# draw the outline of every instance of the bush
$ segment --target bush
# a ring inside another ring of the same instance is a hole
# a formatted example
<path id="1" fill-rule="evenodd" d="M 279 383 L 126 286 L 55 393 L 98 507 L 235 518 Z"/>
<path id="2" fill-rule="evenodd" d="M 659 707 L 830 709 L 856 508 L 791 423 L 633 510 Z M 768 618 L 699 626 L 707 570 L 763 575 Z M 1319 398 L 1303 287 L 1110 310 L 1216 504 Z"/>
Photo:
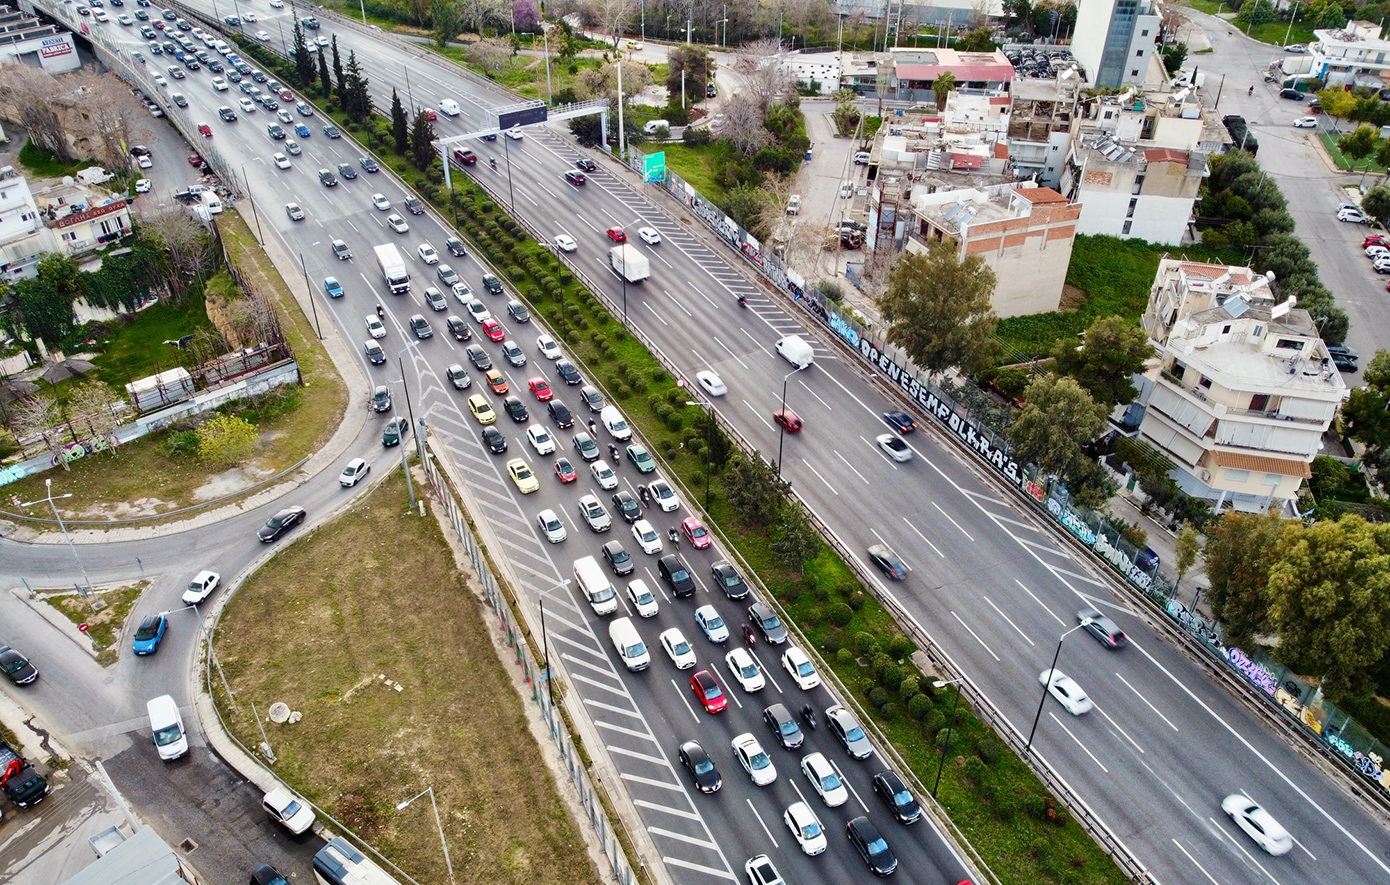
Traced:
<path id="1" fill-rule="evenodd" d="M 843 628 L 848 625 L 854 617 L 854 612 L 848 604 L 842 602 L 838 602 L 831 605 L 827 612 L 827 618 L 834 626 Z"/>
<path id="2" fill-rule="evenodd" d="M 198 447 L 198 438 L 195 430 L 190 429 L 178 432 L 170 432 L 160 447 L 166 455 L 171 457 L 196 455 Z"/>
<path id="3" fill-rule="evenodd" d="M 871 655 L 870 664 L 870 671 L 877 680 L 889 665 L 893 665 L 892 657 L 882 652 L 878 652 Z"/>
<path id="4" fill-rule="evenodd" d="M 1001 755 L 1001 748 L 998 742 L 992 738 L 985 737 L 978 741 L 975 749 L 978 756 L 987 764 L 992 766 L 997 763 Z"/>
<path id="5" fill-rule="evenodd" d="M 914 644 L 906 636 L 900 635 L 896 635 L 889 640 L 887 649 L 889 654 L 896 660 L 902 660 L 908 657 L 914 649 Z"/>
<path id="6" fill-rule="evenodd" d="M 712 141 L 712 133 L 706 128 L 686 128 L 683 133 L 682 140 L 685 145 L 693 147 L 697 147 L 709 145 Z"/>
<path id="7" fill-rule="evenodd" d="M 921 730 L 924 736 L 928 738 L 933 738 L 944 729 L 946 722 L 945 716 L 938 710 L 932 709 L 925 714 L 922 720 Z"/>
<path id="8" fill-rule="evenodd" d="M 888 702 L 891 697 L 887 690 L 880 686 L 876 686 L 869 691 L 868 697 L 871 704 L 876 708 L 880 708 Z"/>
<path id="9" fill-rule="evenodd" d="M 849 606 L 855 611 L 861 610 L 865 603 L 865 597 L 862 590 L 857 590 L 850 595 L 848 602 Z"/>
<path id="10" fill-rule="evenodd" d="M 904 699 L 909 699 L 920 693 L 920 681 L 918 677 L 914 675 L 908 675 L 902 678 L 898 686 L 899 695 Z"/>
<path id="11" fill-rule="evenodd" d="M 934 709 L 931 700 L 927 695 L 918 693 L 912 696 L 908 699 L 907 708 L 909 715 L 914 719 L 920 721 L 924 720 Z"/>
<path id="12" fill-rule="evenodd" d="M 989 774 L 989 770 L 979 758 L 972 756 L 966 760 L 963 769 L 963 774 L 968 781 L 978 786 L 983 784 L 988 778 Z"/>
<path id="13" fill-rule="evenodd" d="M 856 660 L 856 656 L 852 650 L 848 648 L 841 648 L 836 653 L 836 661 L 841 667 L 846 667 L 854 664 Z"/>
<path id="14" fill-rule="evenodd" d="M 855 634 L 854 647 L 862 655 L 871 656 L 878 650 L 878 643 L 876 638 L 870 633 L 861 631 Z"/>
<path id="15" fill-rule="evenodd" d="M 842 646 L 841 634 L 837 632 L 828 634 L 822 642 L 821 647 L 827 653 L 832 655 L 839 651 Z"/>
<path id="16" fill-rule="evenodd" d="M 899 688 L 904 678 L 902 668 L 896 663 L 890 662 L 883 668 L 878 677 L 880 684 L 891 691 L 897 691 Z"/>

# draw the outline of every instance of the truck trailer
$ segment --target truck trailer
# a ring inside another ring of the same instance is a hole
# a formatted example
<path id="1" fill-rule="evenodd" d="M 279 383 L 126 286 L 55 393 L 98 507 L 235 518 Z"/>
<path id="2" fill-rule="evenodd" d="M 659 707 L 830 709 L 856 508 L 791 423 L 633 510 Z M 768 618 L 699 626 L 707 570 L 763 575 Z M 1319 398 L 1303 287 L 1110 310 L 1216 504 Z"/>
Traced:
<path id="1" fill-rule="evenodd" d="M 650 261 L 634 247 L 628 244 L 623 244 L 611 249 L 609 257 L 610 266 L 618 273 L 624 276 L 629 283 L 636 283 L 650 277 Z"/>
<path id="2" fill-rule="evenodd" d="M 384 280 L 393 296 L 409 292 L 410 284 L 410 278 L 403 258 L 394 244 L 383 244 L 374 248 L 375 256 Z"/>

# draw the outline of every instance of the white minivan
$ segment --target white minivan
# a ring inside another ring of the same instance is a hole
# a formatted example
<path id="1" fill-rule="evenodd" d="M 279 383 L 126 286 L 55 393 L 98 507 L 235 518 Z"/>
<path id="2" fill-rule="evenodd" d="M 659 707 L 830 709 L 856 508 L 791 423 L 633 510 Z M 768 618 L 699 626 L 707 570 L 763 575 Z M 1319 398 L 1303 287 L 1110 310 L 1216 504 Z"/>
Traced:
<path id="1" fill-rule="evenodd" d="M 801 370 L 813 363 L 813 349 L 811 345 L 798 335 L 789 335 L 777 340 L 775 347 L 777 353 Z"/>
<path id="2" fill-rule="evenodd" d="M 460 107 L 456 101 L 451 99 L 442 99 L 439 104 L 439 111 L 449 116 L 457 116 L 460 112 Z"/>
<path id="3" fill-rule="evenodd" d="M 589 602 L 595 613 L 601 616 L 616 612 L 618 605 L 617 597 L 606 574 L 592 555 L 574 561 L 574 576 L 580 590 Z"/>
<path id="4" fill-rule="evenodd" d="M 189 746 L 185 729 L 177 704 L 170 695 L 164 695 L 146 702 L 154 741 L 161 759 L 167 761 L 177 759 L 188 753 Z"/>
<path id="5" fill-rule="evenodd" d="M 658 119 L 647 122 L 643 128 L 644 135 L 651 136 L 657 134 L 658 130 L 662 128 L 670 129 L 669 121 Z"/>
<path id="6" fill-rule="evenodd" d="M 650 656 L 646 648 L 630 618 L 615 619 L 609 626 L 610 638 L 619 657 L 629 671 L 635 672 L 647 669 L 650 665 Z"/>
<path id="7" fill-rule="evenodd" d="M 631 439 L 632 431 L 625 421 L 620 411 L 617 407 L 609 405 L 604 407 L 600 412 L 600 420 L 615 440 L 624 441 Z"/>

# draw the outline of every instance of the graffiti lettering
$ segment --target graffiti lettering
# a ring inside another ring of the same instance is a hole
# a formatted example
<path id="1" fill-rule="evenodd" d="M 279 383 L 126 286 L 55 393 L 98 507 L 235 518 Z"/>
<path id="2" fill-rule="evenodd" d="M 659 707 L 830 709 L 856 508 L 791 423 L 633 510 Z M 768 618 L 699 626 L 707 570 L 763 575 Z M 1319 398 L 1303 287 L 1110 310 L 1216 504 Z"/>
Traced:
<path id="1" fill-rule="evenodd" d="M 1350 744 L 1338 736 L 1330 734 L 1324 734 L 1325 741 L 1336 751 L 1348 759 L 1353 759 L 1356 754 Z"/>
<path id="2" fill-rule="evenodd" d="M 1096 536 L 1093 531 L 1073 513 L 1067 509 L 1055 498 L 1048 498 L 1046 505 L 1049 513 L 1083 542 L 1089 546 L 1095 547 Z"/>
<path id="3" fill-rule="evenodd" d="M 18 465 L 0 469 L 0 485 L 5 485 L 16 481 L 23 478 L 26 474 Z"/>
<path id="4" fill-rule="evenodd" d="M 1241 650 L 1233 648 L 1228 650 L 1228 659 L 1232 665 L 1250 680 L 1254 684 L 1272 697 L 1277 689 L 1277 682 L 1273 675 L 1263 666 L 1249 659 Z"/>

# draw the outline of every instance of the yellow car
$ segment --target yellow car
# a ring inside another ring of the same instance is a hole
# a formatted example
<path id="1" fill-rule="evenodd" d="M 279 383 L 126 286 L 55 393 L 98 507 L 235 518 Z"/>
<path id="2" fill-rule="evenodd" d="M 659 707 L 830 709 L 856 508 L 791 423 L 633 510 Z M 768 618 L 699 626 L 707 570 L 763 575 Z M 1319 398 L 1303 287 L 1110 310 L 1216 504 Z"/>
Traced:
<path id="1" fill-rule="evenodd" d="M 471 413 L 481 425 L 489 425 L 495 422 L 497 416 L 490 404 L 482 395 L 476 394 L 469 397 L 468 402 L 468 407 Z"/>
<path id="2" fill-rule="evenodd" d="M 534 474 L 524 460 L 518 458 L 508 461 L 506 465 L 507 470 L 518 489 L 523 494 L 528 494 L 539 490 L 539 483 Z"/>
<path id="3" fill-rule="evenodd" d="M 643 44 L 641 42 L 633 40 L 626 41 L 626 48 L 635 51 L 639 51 L 643 48 Z"/>

